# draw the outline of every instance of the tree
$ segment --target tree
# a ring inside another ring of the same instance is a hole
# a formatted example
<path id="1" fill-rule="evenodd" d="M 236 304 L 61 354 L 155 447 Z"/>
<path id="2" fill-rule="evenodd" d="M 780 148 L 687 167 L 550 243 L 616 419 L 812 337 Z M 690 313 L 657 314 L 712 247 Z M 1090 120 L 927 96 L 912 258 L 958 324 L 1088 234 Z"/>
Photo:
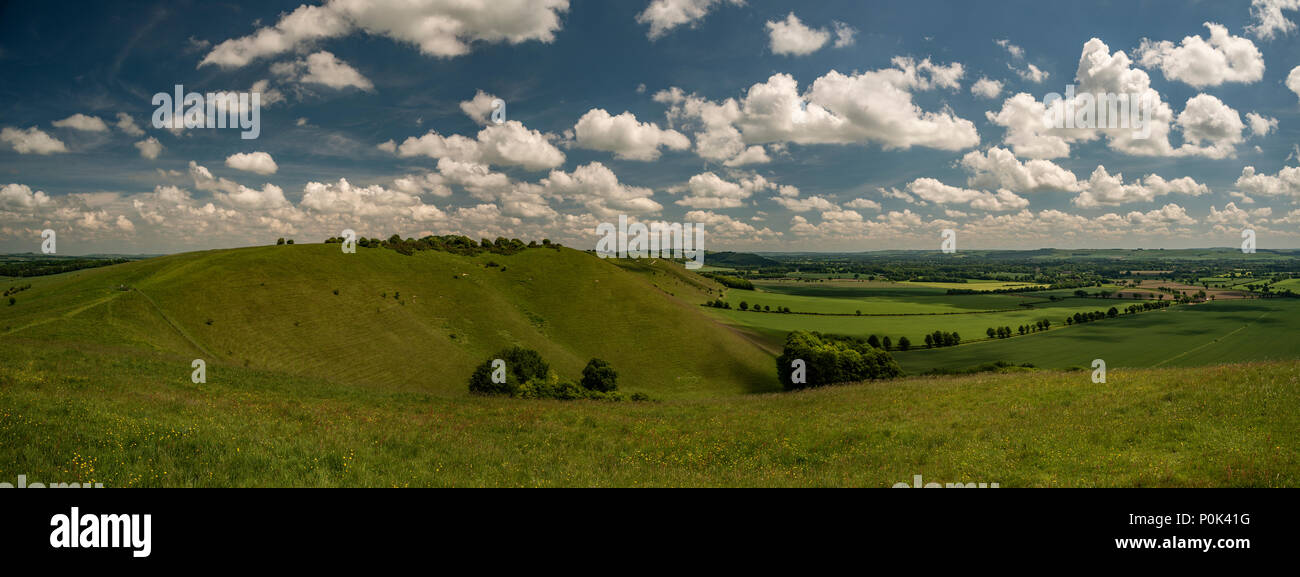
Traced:
<path id="1" fill-rule="evenodd" d="M 581 384 L 587 390 L 602 392 L 611 392 L 617 390 L 617 373 L 608 362 L 597 358 L 592 358 L 583 370 Z"/>
<path id="2" fill-rule="evenodd" d="M 287 245 L 292 245 L 294 244 L 294 240 L 292 239 L 288 239 L 286 242 Z"/>
<path id="3" fill-rule="evenodd" d="M 888 350 L 892 347 L 892 342 L 890 336 L 884 336 L 882 339 L 882 345 L 883 349 Z"/>
<path id="4" fill-rule="evenodd" d="M 814 332 L 794 331 L 788 335 L 782 354 L 777 360 L 778 376 L 787 390 L 791 390 L 840 383 L 892 378 L 902 375 L 901 368 L 888 352 L 872 347 L 860 339 L 848 337 L 835 337 Z M 796 361 L 802 361 L 804 370 L 802 382 L 794 382 Z"/>
<path id="5" fill-rule="evenodd" d="M 991 339 L 995 337 L 997 333 L 997 332 L 994 328 L 990 327 L 986 330 L 987 337 Z"/>
<path id="6" fill-rule="evenodd" d="M 283 237 L 279 237 L 281 238 L 278 238 L 276 244 L 279 245 L 283 245 L 285 244 L 285 240 Z"/>
<path id="7" fill-rule="evenodd" d="M 926 334 L 924 338 L 925 344 L 927 348 L 932 348 L 934 345 L 933 334 Z"/>
<path id="8" fill-rule="evenodd" d="M 743 311 L 748 310 L 749 308 L 749 304 L 745 301 L 741 301 L 739 304 L 739 309 Z"/>
<path id="9" fill-rule="evenodd" d="M 872 347 L 877 349 L 882 348 L 881 343 L 879 339 L 876 335 L 873 334 L 868 337 L 866 343 Z"/>
<path id="10" fill-rule="evenodd" d="M 489 359 L 477 367 L 469 380 L 469 390 L 473 393 L 487 395 L 509 395 L 515 393 L 520 386 L 534 379 L 545 379 L 549 374 L 550 368 L 537 351 L 516 347 L 499 351 L 493 359 Z M 505 382 L 498 383 L 493 381 L 492 374 L 498 368 L 493 364 L 497 360 L 505 361 Z"/>
<path id="11" fill-rule="evenodd" d="M 1118 311 L 1116 307 L 1111 307 L 1106 313 L 1109 318 L 1114 318 L 1118 316 Z"/>
<path id="12" fill-rule="evenodd" d="M 898 345 L 899 349 L 903 351 L 908 351 L 911 347 L 911 343 L 907 336 L 903 336 L 899 338 Z"/>

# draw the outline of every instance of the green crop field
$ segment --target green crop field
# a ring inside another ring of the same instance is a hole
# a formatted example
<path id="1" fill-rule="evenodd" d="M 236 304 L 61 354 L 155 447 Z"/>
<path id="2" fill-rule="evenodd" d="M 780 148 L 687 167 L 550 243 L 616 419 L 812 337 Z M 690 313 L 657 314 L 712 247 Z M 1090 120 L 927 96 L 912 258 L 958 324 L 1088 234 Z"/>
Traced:
<path id="1" fill-rule="evenodd" d="M 869 297 L 856 296 L 836 297 L 810 296 L 776 292 L 767 292 L 764 287 L 756 291 L 729 290 L 723 300 L 737 308 L 742 301 L 751 306 L 757 304 L 773 308 L 788 307 L 794 312 L 828 314 L 845 314 L 850 315 L 860 312 L 864 314 L 934 314 L 1013 309 L 1030 300 L 1009 295 L 970 295 L 954 296 L 927 294 L 904 296 L 877 295 Z"/>
<path id="2" fill-rule="evenodd" d="M 1121 310 L 1126 306 L 1144 301 L 1129 299 L 1068 298 L 1060 301 L 1031 301 L 1010 296 L 963 295 L 948 297 L 915 297 L 907 308 L 923 308 L 926 298 L 950 300 L 1006 298 L 1008 303 L 1032 304 L 994 312 L 962 312 L 961 308 L 951 304 L 945 305 L 959 314 L 899 314 L 895 316 L 865 316 L 842 316 L 787 314 L 708 308 L 709 312 L 729 323 L 752 331 L 778 347 L 786 334 L 797 329 L 833 334 L 865 337 L 869 335 L 889 336 L 895 340 L 906 335 L 915 347 L 921 345 L 926 334 L 939 330 L 959 333 L 965 341 L 987 338 L 986 328 L 1008 326 L 1012 328 L 1046 319 L 1053 323 L 1052 331 L 1065 327 L 1065 317 L 1073 314 L 1107 310 L 1113 306 Z M 730 291 L 727 296 L 734 301 L 738 291 Z M 1138 315 L 1154 314 L 1158 310 Z M 900 311 L 909 309 L 899 306 Z"/>
<path id="3" fill-rule="evenodd" d="M 1300 301 L 1292 299 L 1218 301 L 1190 306 L 1180 306 L 1068 327 L 1062 327 L 1024 337 L 969 344 L 944 349 L 918 350 L 895 355 L 908 372 L 921 372 L 933 369 L 967 367 L 1000 360 L 1018 364 L 1026 362 L 1047 368 L 1088 367 L 1094 359 L 1103 359 L 1109 367 L 1139 367 L 1194 366 L 1233 362 L 1293 359 L 1300 355 L 1300 343 L 1282 336 L 1300 333 Z"/>

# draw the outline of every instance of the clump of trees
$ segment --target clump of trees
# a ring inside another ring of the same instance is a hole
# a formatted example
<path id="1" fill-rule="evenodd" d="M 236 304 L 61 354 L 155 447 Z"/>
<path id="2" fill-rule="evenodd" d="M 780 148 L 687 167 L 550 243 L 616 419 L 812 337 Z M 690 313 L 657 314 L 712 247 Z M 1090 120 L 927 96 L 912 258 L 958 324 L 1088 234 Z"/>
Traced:
<path id="1" fill-rule="evenodd" d="M 647 395 L 636 393 L 628 397 L 617 391 L 618 374 L 608 362 L 597 358 L 591 359 L 583 370 L 581 379 L 577 382 L 560 378 L 536 351 L 516 346 L 502 351 L 476 368 L 469 379 L 469 389 L 471 393 L 488 396 L 504 396 L 523 399 L 592 400 L 622 401 L 626 398 L 635 401 L 650 400 Z"/>
<path id="2" fill-rule="evenodd" d="M 884 350 L 871 345 L 859 338 L 825 335 L 816 332 L 796 331 L 788 335 L 782 353 L 777 359 L 778 375 L 786 391 L 833 384 L 892 378 L 902 376 L 902 370 L 890 354 Z M 795 360 L 803 360 L 803 382 L 797 383 L 793 381 Z"/>
<path id="3" fill-rule="evenodd" d="M 714 280 L 729 288 L 745 290 L 755 290 L 751 281 L 740 277 L 720 274 L 716 273 L 700 273 L 701 275 Z"/>
<path id="4" fill-rule="evenodd" d="M 991 339 L 1000 339 L 1009 338 L 1015 334 L 1025 335 L 1037 332 L 1049 330 L 1051 326 L 1051 321 L 1044 319 L 1031 324 L 1020 325 L 1013 331 L 1010 326 L 996 327 L 991 327 L 986 330 L 986 335 Z"/>
<path id="5" fill-rule="evenodd" d="M 960 335 L 956 332 L 934 331 L 933 333 L 925 335 L 925 343 L 927 348 L 934 348 L 960 345 Z"/>
<path id="6" fill-rule="evenodd" d="M 533 248 L 561 249 L 562 245 L 544 238 L 541 242 L 533 241 L 526 243 L 519 239 L 507 239 L 501 236 L 494 240 L 484 239 L 477 241 L 461 235 L 430 235 L 419 239 L 409 238 L 404 239 L 399 235 L 395 234 L 386 239 L 361 237 L 357 239 L 357 246 L 365 248 L 388 248 L 408 257 L 418 251 L 430 250 L 470 256 L 486 253 L 509 255 Z M 323 241 L 327 244 L 339 244 L 345 241 L 340 237 L 331 237 Z"/>

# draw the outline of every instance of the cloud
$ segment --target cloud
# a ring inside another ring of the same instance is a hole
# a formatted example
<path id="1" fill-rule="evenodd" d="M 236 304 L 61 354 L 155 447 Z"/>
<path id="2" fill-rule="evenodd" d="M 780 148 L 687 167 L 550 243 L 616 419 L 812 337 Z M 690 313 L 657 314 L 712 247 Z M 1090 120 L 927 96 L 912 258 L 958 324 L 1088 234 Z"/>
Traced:
<path id="1" fill-rule="evenodd" d="M 1017 94 L 1005 100 L 1000 111 L 986 113 L 989 121 L 1006 129 L 1003 140 L 1019 156 L 1034 158 L 1055 158 L 1068 156 L 1072 144 L 1105 138 L 1111 150 L 1135 156 L 1202 156 L 1212 158 L 1234 157 L 1236 145 L 1242 142 L 1243 124 L 1238 113 L 1213 96 L 1200 93 L 1188 100 L 1182 113 L 1175 116 L 1173 110 L 1150 85 L 1150 79 L 1146 72 L 1132 67 L 1129 58 L 1121 51 L 1112 53 L 1103 41 L 1093 38 L 1084 45 L 1076 75 L 1079 89 L 1069 108 L 1065 99 L 1054 100 L 1050 108 L 1027 93 Z M 1067 128 L 1051 126 L 1045 120 L 1053 115 L 1063 118 L 1073 109 L 1088 109 L 1089 102 L 1102 102 L 1096 95 L 1122 95 L 1145 104 L 1138 109 L 1146 108 L 1137 130 L 1120 119 L 1109 119 L 1106 107 L 1096 106 L 1095 125 L 1105 128 Z M 1174 148 L 1169 137 L 1175 126 L 1183 132 L 1184 144 Z"/>
<path id="2" fill-rule="evenodd" d="M 638 15 L 636 19 L 638 23 L 650 25 L 648 37 L 653 40 L 661 37 L 676 27 L 687 24 L 692 24 L 703 18 L 717 5 L 727 2 L 736 5 L 743 5 L 745 0 L 652 0 L 645 10 Z"/>
<path id="3" fill-rule="evenodd" d="M 1000 81 L 990 79 L 986 77 L 980 77 L 971 87 L 971 93 L 982 98 L 991 99 L 997 98 L 1002 92 L 1004 84 Z"/>
<path id="4" fill-rule="evenodd" d="M 710 171 L 691 177 L 685 187 L 687 194 L 675 203 L 690 208 L 708 209 L 731 208 L 743 206 L 745 200 L 751 197 L 755 191 L 756 185 L 745 186 L 725 180 Z M 767 181 L 758 176 L 761 182 L 757 187 L 765 187 Z"/>
<path id="5" fill-rule="evenodd" d="M 1021 79 L 1036 84 L 1041 84 L 1050 77 L 1050 74 L 1031 63 L 1027 63 L 1025 69 L 1020 69 L 1012 68 Z"/>
<path id="6" fill-rule="evenodd" d="M 1021 209 L 1028 206 L 1029 201 L 1004 188 L 995 193 L 977 190 L 960 188 L 944 184 L 936 179 L 926 177 L 914 180 L 906 186 L 907 191 L 925 201 L 937 204 L 969 204 L 972 208 L 989 211 L 1004 211 Z"/>
<path id="7" fill-rule="evenodd" d="M 749 147 L 734 157 L 724 162 L 724 166 L 729 167 L 739 167 L 754 164 L 763 164 L 770 163 L 771 159 L 764 148 L 761 146 L 756 145 Z"/>
<path id="8" fill-rule="evenodd" d="M 1285 82 L 1286 86 L 1300 98 L 1300 65 L 1291 70 Z"/>
<path id="9" fill-rule="evenodd" d="M 418 196 L 385 188 L 378 185 L 354 186 L 346 179 L 340 179 L 335 183 L 309 182 L 304 188 L 300 207 L 319 213 L 346 215 L 358 217 L 407 218 L 416 221 L 438 220 L 445 217 L 443 211 L 431 205 L 424 204 Z"/>
<path id="10" fill-rule="evenodd" d="M 1246 123 L 1249 127 L 1252 135 L 1262 137 L 1277 129 L 1279 123 L 1277 119 L 1252 112 L 1246 114 Z"/>
<path id="11" fill-rule="evenodd" d="M 1296 30 L 1296 24 L 1287 18 L 1283 11 L 1295 11 L 1300 10 L 1300 0 L 1252 0 L 1251 13 L 1254 22 L 1245 28 L 1261 40 L 1271 40 L 1279 34 L 1288 34 Z"/>
<path id="12" fill-rule="evenodd" d="M 419 138 L 409 137 L 400 145 L 385 143 L 379 145 L 380 149 L 394 151 L 401 157 L 424 156 L 437 159 L 450 158 L 461 161 L 478 162 L 501 166 L 519 166 L 529 170 L 540 170 L 557 167 L 564 163 L 565 155 L 551 143 L 547 136 L 535 130 L 529 130 L 521 122 L 511 120 L 499 125 L 491 124 L 482 129 L 474 140 L 461 135 L 444 136 L 432 130 Z"/>
<path id="13" fill-rule="evenodd" d="M 552 42 L 561 25 L 560 14 L 568 10 L 568 0 L 462 0 L 455 2 L 414 2 L 403 0 L 333 0 L 322 6 L 300 6 L 291 13 L 282 15 L 276 24 L 258 29 L 251 35 L 227 40 L 218 44 L 201 60 L 199 67 L 213 65 L 227 69 L 243 67 L 255 60 L 284 54 L 318 41 L 345 36 L 357 30 L 414 45 L 424 54 L 442 59 L 468 54 L 474 42 L 518 44 L 529 41 Z"/>
<path id="14" fill-rule="evenodd" d="M 865 198 L 857 198 L 846 203 L 843 205 L 847 208 L 862 210 L 873 210 L 878 211 L 882 208 L 880 202 Z"/>
<path id="15" fill-rule="evenodd" d="M 998 39 L 993 42 L 1005 49 L 1013 58 L 1019 60 L 1024 58 L 1025 54 L 1024 50 L 1021 47 L 1011 43 L 1009 39 Z"/>
<path id="16" fill-rule="evenodd" d="M 31 127 L 27 129 L 17 129 L 10 127 L 4 127 L 0 132 L 0 142 L 9 143 L 18 154 L 33 154 L 44 155 L 69 152 L 66 146 L 62 141 L 49 135 L 36 127 Z"/>
<path id="17" fill-rule="evenodd" d="M 857 33 L 856 29 L 845 23 L 833 20 L 832 24 L 836 38 L 833 47 L 836 48 L 842 48 L 851 46 L 855 44 L 855 37 Z"/>
<path id="18" fill-rule="evenodd" d="M 581 204 L 599 218 L 611 218 L 620 214 L 639 215 L 659 214 L 663 206 L 652 199 L 653 191 L 647 188 L 623 185 L 612 171 L 599 162 L 593 162 L 576 168 L 572 173 L 555 170 L 540 182 L 546 194 L 555 196 L 563 200 Z"/>
<path id="19" fill-rule="evenodd" d="M 146 133 L 136 123 L 134 119 L 128 114 L 124 112 L 119 112 L 116 117 L 117 121 L 115 125 L 119 130 L 130 136 L 137 137 L 142 136 Z"/>
<path id="20" fill-rule="evenodd" d="M 477 123 L 481 125 L 487 125 L 494 108 L 493 104 L 498 98 L 481 90 L 477 90 L 475 95 L 472 99 L 460 102 L 459 106 L 462 111 Z"/>
<path id="21" fill-rule="evenodd" d="M 310 54 L 306 58 L 290 62 L 277 63 L 271 67 L 273 73 L 301 83 L 322 85 L 334 89 L 355 88 L 365 91 L 371 91 L 374 87 L 372 82 L 348 64 L 340 60 L 331 53 L 324 50 Z"/>
<path id="22" fill-rule="evenodd" d="M 33 191 L 28 185 L 12 183 L 0 187 L 0 207 L 12 209 L 16 208 L 29 209 L 50 205 L 51 201 L 50 197 L 42 191 Z"/>
<path id="23" fill-rule="evenodd" d="M 161 153 L 164 147 L 156 138 L 152 136 L 133 144 L 139 151 L 141 157 L 151 160 L 156 159 Z"/>
<path id="24" fill-rule="evenodd" d="M 1253 83 L 1262 79 L 1265 68 L 1263 56 L 1250 39 L 1231 35 L 1226 27 L 1215 23 L 1207 22 L 1203 25 L 1210 30 L 1210 36 L 1208 41 L 1198 36 L 1186 36 L 1178 46 L 1169 41 L 1154 42 L 1148 39 L 1143 40 L 1137 52 L 1138 63 L 1147 68 L 1158 67 L 1167 79 L 1183 82 L 1196 88 L 1220 85 L 1226 83 Z"/>
<path id="25" fill-rule="evenodd" d="M 791 11 L 783 21 L 769 21 L 765 24 L 769 32 L 770 48 L 773 53 L 780 55 L 803 56 L 813 53 L 820 49 L 829 41 L 831 33 L 824 28 L 814 29 L 805 26 Z"/>
<path id="26" fill-rule="evenodd" d="M 774 240 L 782 235 L 767 228 L 757 228 L 752 225 L 723 214 L 719 214 L 709 211 L 696 210 L 687 212 L 685 216 L 685 221 L 704 224 L 706 232 L 706 238 L 718 238 L 726 240 L 749 242 L 756 242 Z"/>
<path id="27" fill-rule="evenodd" d="M 1188 177 L 1168 181 L 1157 175 L 1147 175 L 1144 180 L 1128 184 L 1124 184 L 1122 174 L 1109 175 L 1104 166 L 1098 166 L 1085 184 L 1083 191 L 1073 199 L 1073 204 L 1082 208 L 1094 208 L 1102 206 L 1115 206 L 1131 203 L 1154 201 L 1156 197 L 1174 193 L 1192 196 L 1198 196 L 1210 193 L 1209 187 Z"/>
<path id="28" fill-rule="evenodd" d="M 1244 194 L 1266 197 L 1292 197 L 1293 201 L 1300 200 L 1300 167 L 1283 167 L 1276 175 L 1269 175 L 1265 173 L 1258 173 L 1254 166 L 1246 166 L 1235 184 Z"/>
<path id="29" fill-rule="evenodd" d="M 293 208 L 285 197 L 281 188 L 270 183 L 264 184 L 262 189 L 254 189 L 224 178 L 217 178 L 205 167 L 190 160 L 189 171 L 197 189 L 211 192 L 214 198 L 223 204 L 238 209 L 254 210 L 287 209 Z"/>
<path id="30" fill-rule="evenodd" d="M 1048 160 L 1034 159 L 1022 163 L 1007 148 L 993 147 L 985 152 L 972 151 L 966 154 L 960 162 L 961 166 L 971 173 L 967 181 L 968 186 L 979 188 L 1003 188 L 1022 193 L 1031 193 L 1049 191 L 1077 192 L 1082 188 L 1074 174 Z"/>
<path id="31" fill-rule="evenodd" d="M 895 57 L 891 68 L 846 75 L 833 70 L 816 80 L 803 94 L 790 74 L 774 74 L 766 82 L 752 85 L 741 100 L 728 99 L 719 103 L 708 101 L 675 88 L 655 94 L 656 101 L 670 105 L 669 120 L 699 125 L 695 137 L 697 154 L 708 160 L 721 160 L 735 157 L 751 145 L 772 143 L 829 144 L 877 143 L 888 149 L 904 149 L 919 146 L 948 150 L 958 150 L 978 145 L 979 137 L 974 124 L 955 115 L 951 110 L 925 111 L 913 102 L 913 92 L 941 88 L 957 90 L 965 70 L 960 63 L 937 65 L 926 59 L 919 62 L 909 58 Z"/>
<path id="32" fill-rule="evenodd" d="M 630 111 L 612 117 L 606 110 L 597 108 L 590 110 L 581 117 L 574 127 L 577 146 L 586 149 L 611 152 L 619 159 L 647 161 L 657 160 L 661 154 L 660 147 L 681 151 L 690 148 L 690 140 L 678 131 L 669 129 L 665 130 L 650 122 L 640 123 Z"/>
<path id="33" fill-rule="evenodd" d="M 1207 94 L 1200 94 L 1189 99 L 1176 121 L 1183 133 L 1185 144 L 1176 153 L 1184 155 L 1197 155 L 1212 158 L 1225 158 L 1235 156 L 1236 145 L 1244 141 L 1243 133 L 1245 126 L 1237 112 L 1215 97 Z"/>
<path id="34" fill-rule="evenodd" d="M 66 118 L 52 122 L 53 126 L 61 128 L 68 128 L 80 131 L 97 132 L 105 132 L 109 130 L 107 124 L 99 117 L 76 113 Z"/>
<path id="35" fill-rule="evenodd" d="M 274 174 L 278 171 L 278 167 L 272 156 L 268 153 L 259 151 L 248 153 L 239 153 L 229 156 L 225 161 L 226 166 L 238 170 L 264 175 Z"/>

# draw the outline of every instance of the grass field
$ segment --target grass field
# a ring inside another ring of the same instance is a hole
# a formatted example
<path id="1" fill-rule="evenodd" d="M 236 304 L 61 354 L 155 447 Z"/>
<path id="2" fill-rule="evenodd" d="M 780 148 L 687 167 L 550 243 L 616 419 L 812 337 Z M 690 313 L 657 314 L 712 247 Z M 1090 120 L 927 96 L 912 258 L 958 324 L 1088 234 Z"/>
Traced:
<path id="1" fill-rule="evenodd" d="M 750 305 L 765 305 L 775 310 L 779 307 L 788 307 L 794 312 L 807 313 L 852 315 L 858 312 L 865 314 L 936 314 L 1013 309 L 1030 300 L 1009 295 L 973 295 L 953 296 L 928 294 L 906 295 L 886 295 L 831 297 L 802 295 L 768 291 L 761 289 L 756 291 L 738 290 L 727 291 L 725 300 L 736 309 L 742 301 Z"/>
<path id="2" fill-rule="evenodd" d="M 865 337 L 872 334 L 891 337 L 895 342 L 902 336 L 907 336 L 915 347 L 923 344 L 924 336 L 937 330 L 958 332 L 966 342 L 986 338 L 986 328 L 1008 326 L 1013 328 L 1046 319 L 1053 323 L 1053 331 L 1065 326 L 1065 317 L 1080 312 L 1106 311 L 1111 307 L 1123 308 L 1137 301 L 1126 299 L 1069 298 L 1061 301 L 1017 301 L 1015 297 L 1007 296 L 1008 302 L 1033 302 L 1033 307 L 1020 307 L 1016 310 L 993 312 L 972 312 L 968 314 L 923 314 L 892 316 L 830 316 L 786 314 L 732 310 L 708 309 L 711 313 L 727 322 L 754 332 L 766 341 L 779 346 L 788 332 L 796 330 L 808 330 L 831 334 Z M 928 298 L 958 300 L 972 298 L 979 299 L 1002 298 L 997 296 L 967 295 L 950 297 L 916 297 L 916 301 Z M 735 291 L 727 293 L 735 299 Z"/>
<path id="3" fill-rule="evenodd" d="M 12 482 L 19 474 L 45 482 L 100 482 L 107 486 L 889 486 L 921 473 L 928 481 L 998 483 L 1002 486 L 1294 486 L 1300 482 L 1300 430 L 1293 421 L 1300 408 L 1300 362 L 1253 364 L 1193 369 L 1111 370 L 1107 385 L 1092 385 L 1087 372 L 1046 372 L 922 378 L 828 388 L 800 393 L 748 395 L 651 403 L 568 402 L 462 398 L 355 385 L 241 367 L 212 371 L 208 383 L 194 386 L 171 359 L 23 342 L 0 346 L 0 478 Z"/>
<path id="4" fill-rule="evenodd" d="M 1300 351 L 1288 337 L 1300 328 L 1300 300 L 1268 299 L 1207 303 L 1064 327 L 1065 315 L 1128 305 L 1132 300 L 1007 295 L 946 295 L 943 288 L 870 282 L 762 282 L 759 292 L 729 289 L 662 260 L 604 260 L 570 249 L 466 257 L 428 251 L 405 256 L 380 248 L 343 256 L 335 245 L 297 245 L 190 253 L 31 279 L 14 306 L 0 307 L 0 481 L 23 475 L 40 482 L 100 482 L 108 486 L 887 486 L 919 475 L 938 482 L 995 482 L 1003 486 L 1295 486 L 1300 479 L 1296 414 L 1300 414 Z M 990 326 L 1016 326 L 1046 318 L 1055 324 L 1048 333 L 895 354 L 907 372 L 960 368 L 1001 360 L 1062 369 L 1107 360 L 1108 383 L 1092 384 L 1089 371 L 1031 370 L 952 377 L 935 375 L 779 394 L 773 358 L 787 332 L 801 328 L 839 334 L 908 336 L 919 344 L 930 330 L 960 331 L 968 342 Z M 469 396 L 465 385 L 472 368 L 500 348 L 517 344 L 539 350 L 564 377 L 575 378 L 589 357 L 607 358 L 620 373 L 620 391 L 649 393 L 656 402 L 533 401 Z M 700 306 L 721 295 L 798 310 L 932 313 L 863 317 L 742 312 Z M 207 360 L 207 383 L 189 382 L 194 358 Z"/>
<path id="5" fill-rule="evenodd" d="M 1090 366 L 1093 359 L 1102 358 L 1109 367 L 1199 366 L 1220 363 L 1293 359 L 1300 355 L 1300 344 L 1284 335 L 1300 334 L 1300 299 L 1257 299 L 1212 302 L 1189 306 L 1180 306 L 1063 328 L 1012 339 L 967 344 L 951 348 L 902 352 L 895 355 L 906 371 L 915 372 L 946 368 L 967 367 L 1000 360 L 1016 363 L 1032 362 L 1035 366 L 1057 368 Z"/>

